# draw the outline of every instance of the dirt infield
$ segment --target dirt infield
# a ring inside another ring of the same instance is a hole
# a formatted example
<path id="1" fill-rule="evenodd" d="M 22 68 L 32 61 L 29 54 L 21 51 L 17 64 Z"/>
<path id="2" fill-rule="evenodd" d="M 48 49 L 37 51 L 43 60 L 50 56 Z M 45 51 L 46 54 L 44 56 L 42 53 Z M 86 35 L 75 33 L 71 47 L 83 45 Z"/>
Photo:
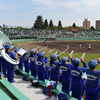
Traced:
<path id="1" fill-rule="evenodd" d="M 68 49 L 69 53 L 72 49 L 73 50 L 78 53 L 78 52 L 82 52 L 83 54 L 83 52 L 90 53 L 98 53 L 99 55 L 100 51 L 100 41 L 45 41 L 47 42 L 40 41 L 36 41 L 38 42 L 24 43 L 17 44 L 18 46 L 24 48 L 24 49 L 28 49 L 29 50 L 31 48 L 35 48 L 39 46 L 41 46 L 41 48 L 47 46 L 48 46 L 48 49 L 54 49 L 55 48 L 60 50 L 61 51 L 65 50 L 66 48 L 67 50 L 67 44 L 69 47 L 69 51 Z M 91 50 L 88 51 L 88 45 L 91 44 Z"/>

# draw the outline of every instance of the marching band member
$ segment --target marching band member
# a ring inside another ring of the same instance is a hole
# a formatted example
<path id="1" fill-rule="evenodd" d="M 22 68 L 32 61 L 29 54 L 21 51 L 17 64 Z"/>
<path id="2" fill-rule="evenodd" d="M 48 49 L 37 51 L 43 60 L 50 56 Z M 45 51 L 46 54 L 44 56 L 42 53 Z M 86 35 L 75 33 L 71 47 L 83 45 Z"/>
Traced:
<path id="1" fill-rule="evenodd" d="M 23 60 L 23 56 L 20 56 L 19 65 L 18 63 L 19 70 L 20 68 L 23 72 L 23 67 L 24 61 Z M 14 52 L 17 53 L 19 49 L 15 48 L 14 47 Z"/>
<path id="2" fill-rule="evenodd" d="M 30 69 L 30 67 L 28 61 L 29 56 L 28 51 L 27 49 L 26 52 L 23 56 L 23 59 L 25 68 L 25 72 L 29 73 Z"/>
<path id="3" fill-rule="evenodd" d="M 30 57 L 29 58 L 30 62 L 31 74 L 32 76 L 37 77 L 38 73 L 38 66 L 36 64 L 37 57 L 35 49 L 31 49 L 30 52 Z"/>
<path id="4" fill-rule="evenodd" d="M 30 69 L 30 65 L 28 61 L 29 56 L 28 51 L 27 49 L 26 52 L 23 56 L 23 58 L 25 69 L 25 73 L 26 71 L 29 75 Z M 24 76 L 23 79 L 27 81 L 28 81 L 28 76 Z"/>
<path id="5" fill-rule="evenodd" d="M 56 61 L 57 57 L 57 55 L 53 54 L 50 56 L 51 61 L 50 59 L 50 65 L 51 71 L 50 80 L 56 81 L 56 88 L 60 77 L 59 67 L 60 68 L 61 59 L 58 57 L 59 62 Z"/>
<path id="6" fill-rule="evenodd" d="M 62 71 L 61 75 L 62 83 L 62 91 L 68 94 L 70 93 L 71 87 L 72 77 L 71 72 L 71 68 L 74 66 L 72 64 L 68 63 L 67 59 L 68 61 L 68 57 L 62 57 L 61 62 L 62 60 L 61 66 L 60 67 Z"/>
<path id="7" fill-rule="evenodd" d="M 71 70 L 72 78 L 72 89 L 71 87 L 72 92 L 72 96 L 78 99 L 79 100 L 81 100 L 81 98 L 83 90 L 83 83 L 82 76 L 82 72 L 86 72 L 85 71 L 87 67 L 86 63 L 84 61 L 82 57 L 81 60 L 78 58 L 76 58 L 73 60 L 70 55 L 71 60 L 73 64 L 73 66 Z M 79 67 L 79 63 L 82 62 L 84 67 L 85 68 Z"/>
<path id="8" fill-rule="evenodd" d="M 9 82 L 12 83 L 14 82 L 14 65 L 8 62 L 7 63 L 7 77 Z M 12 59 L 16 60 L 16 56 L 11 50 L 11 46 L 9 45 L 5 45 L 6 52 Z"/>
<path id="9" fill-rule="evenodd" d="M 45 75 L 45 79 L 49 80 L 50 76 L 50 70 L 49 61 L 50 60 L 46 59 L 47 61 L 45 71 L 46 69 Z"/>
<path id="10" fill-rule="evenodd" d="M 5 77 L 7 77 L 7 61 L 2 57 L 1 56 L 2 63 L 1 61 L 1 66 L 3 69 L 4 78 Z M 5 45 L 5 44 L 3 44 L 3 46 L 6 50 Z"/>
<path id="11" fill-rule="evenodd" d="M 23 56 L 20 57 L 20 62 L 19 62 L 18 66 L 23 72 L 23 67 L 24 61 L 23 60 Z"/>
<path id="12" fill-rule="evenodd" d="M 43 55 L 44 57 L 43 52 L 40 52 L 36 55 L 38 56 L 36 64 L 37 64 L 38 68 L 38 79 L 43 81 L 44 83 L 45 81 L 45 69 L 47 61 L 46 62 L 47 57 L 46 56 L 44 60 Z"/>
<path id="13" fill-rule="evenodd" d="M 0 72 L 2 72 L 3 68 L 3 63 L 2 65 L 3 57 L 0 56 Z"/>
<path id="14" fill-rule="evenodd" d="M 87 78 L 86 91 L 86 100 L 99 100 L 99 83 L 100 71 L 96 71 L 95 69 L 98 64 L 99 62 L 100 64 L 100 60 L 99 59 L 97 60 L 90 60 L 88 64 L 89 68 L 90 69 L 86 69 Z"/>

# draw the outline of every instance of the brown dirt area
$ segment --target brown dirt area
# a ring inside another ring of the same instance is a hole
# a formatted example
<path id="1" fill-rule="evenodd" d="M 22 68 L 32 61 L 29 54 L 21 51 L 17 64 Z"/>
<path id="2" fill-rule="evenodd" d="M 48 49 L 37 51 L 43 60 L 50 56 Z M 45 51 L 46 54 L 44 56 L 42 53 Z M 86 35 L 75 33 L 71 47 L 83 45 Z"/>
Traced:
<path id="1" fill-rule="evenodd" d="M 65 50 L 66 48 L 67 50 L 67 43 L 69 46 L 69 51 L 68 49 L 69 53 L 72 49 L 73 50 L 78 53 L 79 52 L 84 53 L 82 52 L 91 53 L 98 53 L 99 55 L 100 51 L 100 41 L 46 41 L 45 43 L 42 41 L 36 41 L 38 42 L 33 42 L 21 43 L 17 44 L 17 46 L 24 49 L 28 49 L 29 50 L 31 48 L 35 48 L 39 46 L 40 46 L 40 48 L 47 46 L 49 47 L 46 49 L 50 49 L 48 50 L 52 49 L 56 48 L 54 49 L 59 49 L 61 51 Z M 91 44 L 91 49 L 92 50 L 88 51 L 88 45 Z M 80 47 L 80 43 L 81 45 L 81 50 Z"/>

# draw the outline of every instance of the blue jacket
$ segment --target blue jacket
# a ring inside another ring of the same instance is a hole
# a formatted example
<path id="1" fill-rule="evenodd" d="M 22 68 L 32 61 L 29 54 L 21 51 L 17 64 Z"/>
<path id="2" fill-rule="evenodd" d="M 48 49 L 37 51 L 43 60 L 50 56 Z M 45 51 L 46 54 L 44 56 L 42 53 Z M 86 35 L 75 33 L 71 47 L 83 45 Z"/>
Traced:
<path id="1" fill-rule="evenodd" d="M 60 75 L 59 69 L 61 64 L 61 60 L 59 58 L 59 62 L 58 62 L 55 60 L 52 61 L 52 65 L 50 66 L 51 68 L 51 77 L 59 77 Z"/>
<path id="2" fill-rule="evenodd" d="M 25 54 L 24 53 L 23 58 L 24 63 L 27 62 L 28 62 L 29 55 L 27 54 Z"/>
<path id="3" fill-rule="evenodd" d="M 62 71 L 61 77 L 63 78 L 61 79 L 65 81 L 72 80 L 71 69 L 73 66 L 73 65 L 69 63 L 64 63 L 66 64 L 61 63 L 60 67 Z"/>
<path id="4" fill-rule="evenodd" d="M 31 56 L 30 54 L 29 60 L 31 68 L 31 69 L 35 69 L 36 65 L 37 55 L 36 54 L 32 54 Z"/>
<path id="5" fill-rule="evenodd" d="M 80 66 L 76 67 L 78 66 L 73 66 L 73 68 L 71 70 L 72 77 L 72 81 L 78 81 L 82 80 L 82 76 L 83 72 L 85 72 L 88 67 L 87 66 L 85 62 L 83 60 L 82 64 L 83 62 L 83 67 L 78 67 Z M 71 60 L 73 64 L 73 59 L 71 59 Z"/>
<path id="6" fill-rule="evenodd" d="M 99 83 L 100 71 L 91 71 L 90 69 L 86 69 L 87 79 L 87 85 L 90 87 L 98 87 L 99 85 Z"/>
<path id="7" fill-rule="evenodd" d="M 23 59 L 23 55 L 21 58 L 20 56 L 20 60 L 19 64 L 23 64 L 24 63 Z"/>
<path id="8" fill-rule="evenodd" d="M 45 59 L 41 57 L 39 58 L 38 58 L 36 63 L 38 67 L 38 72 L 40 73 L 44 73 L 45 72 L 46 62 L 47 64 L 46 57 L 45 58 Z"/>

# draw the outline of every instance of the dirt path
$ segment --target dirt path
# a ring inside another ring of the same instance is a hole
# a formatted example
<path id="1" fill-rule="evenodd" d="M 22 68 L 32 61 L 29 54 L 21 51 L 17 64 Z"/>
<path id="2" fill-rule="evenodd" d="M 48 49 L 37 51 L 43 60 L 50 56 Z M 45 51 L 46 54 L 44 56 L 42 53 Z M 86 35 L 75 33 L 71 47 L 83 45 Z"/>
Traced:
<path id="1" fill-rule="evenodd" d="M 80 52 L 84 53 L 82 52 L 91 53 L 98 53 L 99 55 L 100 51 L 100 41 L 46 41 L 45 43 L 42 41 L 38 41 L 38 42 L 24 43 L 17 44 L 17 46 L 21 48 L 21 47 L 28 50 L 31 48 L 35 48 L 39 46 L 42 48 L 43 47 L 48 46 L 48 49 L 54 49 L 55 48 L 60 50 L 61 51 L 65 50 L 67 48 L 67 44 L 69 47 L 69 51 L 74 50 L 76 52 Z M 88 51 L 88 45 L 91 44 L 91 49 L 92 50 Z M 81 43 L 81 47 L 80 49 L 80 45 Z"/>

